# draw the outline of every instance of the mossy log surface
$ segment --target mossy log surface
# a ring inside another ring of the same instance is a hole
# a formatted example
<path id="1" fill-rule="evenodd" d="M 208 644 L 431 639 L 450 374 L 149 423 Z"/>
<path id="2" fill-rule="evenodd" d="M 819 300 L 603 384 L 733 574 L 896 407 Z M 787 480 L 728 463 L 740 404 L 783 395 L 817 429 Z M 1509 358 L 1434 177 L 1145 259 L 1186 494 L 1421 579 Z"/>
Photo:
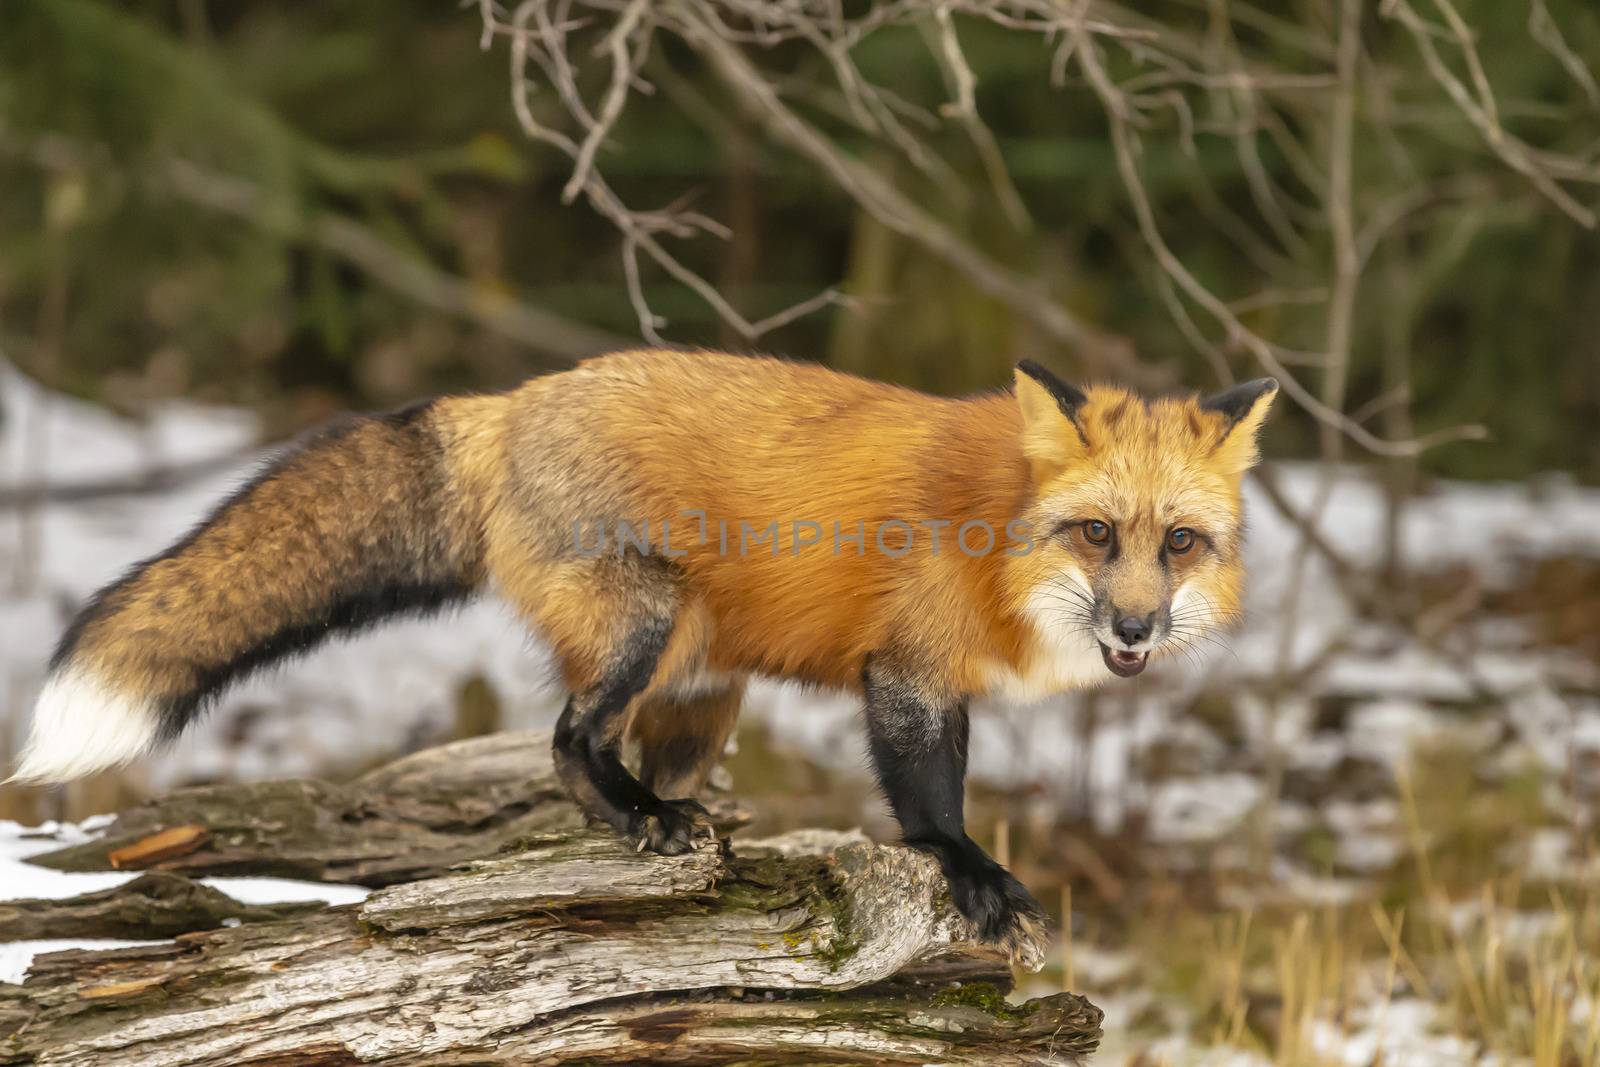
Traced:
<path id="1" fill-rule="evenodd" d="M 384 884 L 360 904 L 281 916 L 239 904 L 173 874 L 148 875 L 123 888 L 55 904 L 60 915 L 107 917 L 73 926 L 74 936 L 130 936 L 127 924 L 150 897 L 203 900 L 198 906 L 153 911 L 148 937 L 177 934 L 173 941 L 106 951 L 73 950 L 39 957 L 22 986 L 0 986 L 0 1064 L 178 1067 L 245 1064 L 804 1063 L 1078 1064 L 1098 1043 L 1100 1012 L 1081 997 L 1063 994 L 1014 1005 L 1004 998 L 1011 976 L 999 958 L 971 944 L 933 860 L 907 849 L 873 844 L 858 834 L 806 831 L 764 841 L 712 842 L 680 858 L 635 853 L 610 832 L 584 829 L 575 811 L 555 796 L 532 804 L 503 780 L 481 779 L 480 820 L 456 822 L 459 832 L 482 838 L 486 821 L 517 825 L 493 850 L 484 839 L 456 847 L 479 855 L 440 870 L 450 830 L 439 814 L 468 808 L 473 756 L 495 763 L 500 751 L 475 741 L 415 756 L 344 787 L 299 783 L 186 791 L 119 817 L 108 840 L 52 854 L 53 866 L 138 847 L 141 838 L 188 826 L 207 844 L 176 857 L 158 847 L 159 865 L 187 864 L 194 871 L 344 872 Z M 322 807 L 341 792 L 387 798 L 378 821 L 394 844 L 404 823 L 430 843 L 427 859 L 360 845 Z M 260 795 L 286 796 L 285 784 L 314 799 L 310 826 L 249 808 Z M 272 841 L 292 846 L 293 858 L 274 864 Z M 319 851 L 315 834 L 331 829 L 336 845 Z M 428 767 L 447 779 L 424 786 Z"/>

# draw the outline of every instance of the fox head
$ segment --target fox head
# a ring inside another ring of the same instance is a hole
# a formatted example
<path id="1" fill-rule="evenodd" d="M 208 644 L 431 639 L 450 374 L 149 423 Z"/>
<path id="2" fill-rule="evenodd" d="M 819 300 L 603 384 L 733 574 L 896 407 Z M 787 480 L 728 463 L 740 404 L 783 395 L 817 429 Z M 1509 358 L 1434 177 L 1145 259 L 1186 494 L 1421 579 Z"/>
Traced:
<path id="1" fill-rule="evenodd" d="M 1024 519 L 1033 537 L 1033 549 L 1022 559 L 1024 611 L 1060 644 L 1097 642 L 1106 667 L 1123 678 L 1141 673 L 1151 653 L 1186 649 L 1238 615 L 1241 591 L 1241 481 L 1258 459 L 1256 439 L 1278 387 L 1270 377 L 1249 382 L 1204 399 L 1192 396 L 1146 400 L 1119 388 L 1075 389 L 1038 365 L 1026 361 L 1017 367 L 1014 389 L 1021 416 L 1021 444 L 1035 490 Z"/>

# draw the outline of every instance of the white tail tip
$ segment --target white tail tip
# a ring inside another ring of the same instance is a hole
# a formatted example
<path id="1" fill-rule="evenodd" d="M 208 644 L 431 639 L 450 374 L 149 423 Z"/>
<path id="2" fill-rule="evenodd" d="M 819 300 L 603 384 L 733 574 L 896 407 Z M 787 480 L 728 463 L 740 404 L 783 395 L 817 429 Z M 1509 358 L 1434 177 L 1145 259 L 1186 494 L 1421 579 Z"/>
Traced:
<path id="1" fill-rule="evenodd" d="M 40 784 L 64 782 L 131 761 L 151 747 L 157 734 L 158 716 L 149 703 L 122 695 L 81 669 L 67 666 L 48 679 L 37 701 L 30 736 L 24 748 L 18 770 L 9 781 Z"/>

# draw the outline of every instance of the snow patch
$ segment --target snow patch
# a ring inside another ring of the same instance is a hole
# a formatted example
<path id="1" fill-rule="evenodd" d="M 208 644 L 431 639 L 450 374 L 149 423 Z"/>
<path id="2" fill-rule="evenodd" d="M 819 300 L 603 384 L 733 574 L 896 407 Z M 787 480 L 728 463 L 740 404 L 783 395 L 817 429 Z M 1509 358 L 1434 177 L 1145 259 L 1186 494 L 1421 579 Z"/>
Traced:
<path id="1" fill-rule="evenodd" d="M 33 828 L 0 819 L 0 901 L 20 899 L 59 899 L 111 889 L 139 877 L 140 872 L 63 872 L 28 864 L 26 858 L 63 847 L 89 841 L 110 822 L 110 816 L 96 816 L 79 824 L 47 823 Z M 366 887 L 261 877 L 210 877 L 197 880 L 247 905 L 311 901 L 321 901 L 333 906 L 359 903 L 371 892 Z M 0 982 L 19 982 L 37 954 L 72 948 L 112 948 L 155 943 L 163 939 L 131 941 L 78 939 L 25 941 L 0 944 Z"/>

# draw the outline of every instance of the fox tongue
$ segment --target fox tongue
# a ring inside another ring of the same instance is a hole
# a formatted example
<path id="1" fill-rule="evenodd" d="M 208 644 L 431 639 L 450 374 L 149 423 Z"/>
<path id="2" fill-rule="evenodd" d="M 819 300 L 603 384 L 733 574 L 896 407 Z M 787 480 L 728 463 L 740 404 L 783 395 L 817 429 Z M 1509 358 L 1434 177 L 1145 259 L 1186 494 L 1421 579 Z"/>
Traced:
<path id="1" fill-rule="evenodd" d="M 1114 650 L 1102 645 L 1103 657 L 1107 666 L 1113 673 L 1123 677 L 1130 677 L 1143 671 L 1148 658 L 1148 653 Z"/>

